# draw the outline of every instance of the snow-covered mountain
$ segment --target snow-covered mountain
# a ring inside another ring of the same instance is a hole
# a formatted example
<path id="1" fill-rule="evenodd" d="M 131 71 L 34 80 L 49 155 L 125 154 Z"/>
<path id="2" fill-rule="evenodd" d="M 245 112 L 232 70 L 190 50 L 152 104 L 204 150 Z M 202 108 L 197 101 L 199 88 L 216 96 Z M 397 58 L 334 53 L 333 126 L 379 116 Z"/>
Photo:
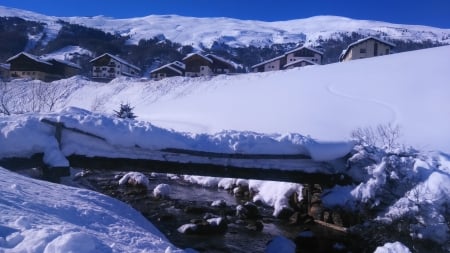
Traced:
<path id="1" fill-rule="evenodd" d="M 354 32 L 364 35 L 377 35 L 399 40 L 408 40 L 418 42 L 430 40 L 436 42 L 450 44 L 450 29 L 444 29 L 415 25 L 402 25 L 376 21 L 358 20 L 334 16 L 318 16 L 309 18 L 286 21 L 270 22 L 242 20 L 227 18 L 204 18 L 186 17 L 174 15 L 154 15 L 125 19 L 116 19 L 102 16 L 88 17 L 60 17 L 48 16 L 28 11 L 0 6 L 0 16 L 11 17 L 19 17 L 26 20 L 42 22 L 46 24 L 46 39 L 50 40 L 56 36 L 61 26 L 57 21 L 60 20 L 89 27 L 97 28 L 103 31 L 130 37 L 129 43 L 135 44 L 141 39 L 148 39 L 156 36 L 186 45 L 197 47 L 203 46 L 210 48 L 214 42 L 224 43 L 233 47 L 253 45 L 254 46 L 263 46 L 275 43 L 294 43 L 303 42 L 314 45 L 317 41 L 329 38 L 338 38 L 343 34 L 349 35 Z"/>

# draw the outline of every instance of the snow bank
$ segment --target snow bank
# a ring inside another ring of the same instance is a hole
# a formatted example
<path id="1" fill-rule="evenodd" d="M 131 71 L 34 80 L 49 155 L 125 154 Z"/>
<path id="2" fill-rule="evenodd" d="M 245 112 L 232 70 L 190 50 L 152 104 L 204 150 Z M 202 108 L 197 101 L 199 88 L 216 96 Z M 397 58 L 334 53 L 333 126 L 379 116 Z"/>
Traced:
<path id="1" fill-rule="evenodd" d="M 322 144 L 299 134 L 264 134 L 252 132 L 224 131 L 213 135 L 184 133 L 157 127 L 147 122 L 123 119 L 71 107 L 58 113 L 44 114 L 32 114 L 4 117 L 0 117 L 0 144 L 3 148 L 0 152 L 0 157 L 25 157 L 35 153 L 45 153 L 45 161 L 50 164 L 64 166 L 69 165 L 63 156 L 74 154 L 93 156 L 139 158 L 151 158 L 159 160 L 167 160 L 167 155 L 163 150 L 167 148 L 233 154 L 287 154 L 313 156 L 317 161 L 338 159 L 348 153 L 353 146 L 353 142 L 344 142 L 330 146 L 328 143 Z M 42 121 L 43 119 L 52 122 L 62 123 L 71 130 L 63 130 L 61 148 L 54 136 L 54 127 Z M 255 166 L 253 161 L 243 160 L 237 162 L 249 166 Z M 190 156 L 180 156 L 175 153 L 171 159 L 186 159 Z M 291 166 L 302 167 L 298 161 L 292 162 Z M 228 159 L 217 159 L 219 163 L 229 163 Z M 209 159 L 194 158 L 201 162 L 210 162 Z M 316 168 L 308 167 L 311 171 L 306 172 L 315 172 Z"/>
<path id="2" fill-rule="evenodd" d="M 359 175 L 359 179 L 363 181 L 355 186 L 337 186 L 323 193 L 322 202 L 326 207 L 341 206 L 355 211 L 359 210 L 370 209 L 378 210 L 377 221 L 389 224 L 399 221 L 408 223 L 409 236 L 419 239 L 429 239 L 441 244 L 448 241 L 450 235 L 448 225 L 449 220 L 450 188 L 450 175 L 448 171 L 449 157 L 445 155 L 432 153 L 421 153 L 417 151 L 412 151 L 400 153 L 386 153 L 382 150 L 368 147 L 361 149 L 358 145 L 348 162 L 349 170 L 357 170 L 366 175 Z"/>
<path id="3" fill-rule="evenodd" d="M 159 231 L 139 213 L 127 205 L 119 201 L 92 191 L 70 187 L 24 177 L 0 168 L 0 224 L 0 252 L 42 252 L 47 253 L 60 252 L 163 252 L 169 247 L 175 249 Z M 172 252 L 181 252 L 179 249 Z"/>

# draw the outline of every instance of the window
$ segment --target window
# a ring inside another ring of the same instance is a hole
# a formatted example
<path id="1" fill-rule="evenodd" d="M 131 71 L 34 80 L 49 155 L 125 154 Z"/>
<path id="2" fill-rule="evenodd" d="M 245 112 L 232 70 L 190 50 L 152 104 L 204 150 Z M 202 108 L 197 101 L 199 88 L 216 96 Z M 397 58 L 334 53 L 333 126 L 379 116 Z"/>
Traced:
<path id="1" fill-rule="evenodd" d="M 386 48 L 385 53 L 387 56 L 389 53 L 389 48 Z"/>
<path id="2" fill-rule="evenodd" d="M 360 52 L 361 54 L 365 54 L 366 52 L 366 48 L 360 48 Z"/>

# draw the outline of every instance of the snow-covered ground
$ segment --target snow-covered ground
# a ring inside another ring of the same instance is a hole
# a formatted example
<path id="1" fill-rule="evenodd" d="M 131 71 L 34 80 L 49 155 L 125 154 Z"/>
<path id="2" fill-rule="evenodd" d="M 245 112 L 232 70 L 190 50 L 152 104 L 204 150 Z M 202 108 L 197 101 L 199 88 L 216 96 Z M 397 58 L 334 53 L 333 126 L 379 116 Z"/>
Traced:
<path id="1" fill-rule="evenodd" d="M 33 179 L 22 176 L 0 167 L 0 252 L 41 252 L 45 253 L 72 252 L 92 253 L 97 252 L 183 252 L 175 247 L 145 218 L 138 212 L 128 205 L 117 200 L 89 190 L 75 188 Z"/>
<path id="2" fill-rule="evenodd" d="M 131 37 L 129 42 L 136 44 L 142 39 L 148 39 L 157 36 L 166 38 L 172 41 L 198 48 L 202 46 L 211 47 L 214 42 L 224 43 L 234 47 L 251 45 L 258 46 L 270 45 L 274 43 L 298 43 L 302 41 L 309 43 L 315 43 L 318 39 L 339 38 L 338 33 L 350 34 L 356 32 L 365 35 L 373 35 L 383 33 L 383 35 L 393 39 L 417 41 L 439 41 L 445 43 L 450 43 L 450 29 L 444 29 L 415 25 L 403 25 L 376 21 L 358 20 L 334 16 L 319 16 L 308 18 L 288 21 L 270 22 L 230 19 L 232 18 L 198 18 L 173 15 L 152 15 L 145 17 L 122 19 L 115 19 L 103 16 L 87 17 L 53 17 L 7 7 L 0 6 L 0 16 L 15 16 L 30 20 L 46 23 L 47 40 L 55 37 L 61 26 L 56 22 L 59 20 L 96 28 L 112 33 Z"/>

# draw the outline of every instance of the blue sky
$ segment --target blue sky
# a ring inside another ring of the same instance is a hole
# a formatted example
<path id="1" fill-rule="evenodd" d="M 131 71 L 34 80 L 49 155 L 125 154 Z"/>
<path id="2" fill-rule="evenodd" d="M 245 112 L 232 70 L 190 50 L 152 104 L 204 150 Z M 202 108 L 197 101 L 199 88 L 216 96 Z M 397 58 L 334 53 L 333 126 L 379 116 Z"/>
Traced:
<path id="1" fill-rule="evenodd" d="M 229 17 L 241 19 L 272 21 L 311 17 L 317 15 L 332 15 L 343 16 L 358 19 L 366 19 L 384 21 L 395 23 L 427 25 L 443 28 L 450 28 L 450 0 L 375 0 L 371 1 L 351 0 L 228 0 L 213 0 L 0 0 L 0 5 L 24 9 L 55 16 L 88 16 L 103 15 L 118 18 L 139 17 L 154 14 L 176 14 L 185 16 L 204 17 Z"/>

